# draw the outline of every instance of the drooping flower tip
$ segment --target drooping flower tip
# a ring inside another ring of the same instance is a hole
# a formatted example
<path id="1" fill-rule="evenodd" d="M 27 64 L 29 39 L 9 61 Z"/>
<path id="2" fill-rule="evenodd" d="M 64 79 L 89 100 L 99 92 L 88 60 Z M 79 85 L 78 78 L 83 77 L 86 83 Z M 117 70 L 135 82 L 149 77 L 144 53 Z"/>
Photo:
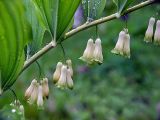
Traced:
<path id="1" fill-rule="evenodd" d="M 160 20 L 157 20 L 155 33 L 154 36 L 154 42 L 156 45 L 160 45 Z"/>
<path id="2" fill-rule="evenodd" d="M 154 30 L 155 18 L 151 17 L 149 21 L 147 30 L 146 31 L 144 41 L 148 43 L 148 42 L 152 42 L 153 34 Z"/>
<path id="3" fill-rule="evenodd" d="M 101 39 L 99 38 L 97 38 L 95 42 L 95 47 L 93 55 L 93 61 L 99 63 L 97 64 L 102 64 L 103 62 L 103 55 L 102 50 Z"/>
<path id="4" fill-rule="evenodd" d="M 83 61 L 89 63 L 87 64 L 92 64 L 93 54 L 94 48 L 94 44 L 93 39 L 89 39 L 87 43 L 87 45 L 82 57 L 78 58 L 81 59 Z"/>
<path id="5" fill-rule="evenodd" d="M 58 62 L 56 68 L 56 69 L 53 75 L 53 82 L 56 83 L 57 83 L 60 77 L 61 73 L 61 69 L 63 65 L 62 62 Z"/>
<path id="6" fill-rule="evenodd" d="M 66 88 L 66 84 L 67 80 L 66 82 L 67 78 L 67 66 L 63 65 L 61 69 L 61 74 L 59 79 L 56 85 L 58 88 L 62 88 L 62 89 Z"/>

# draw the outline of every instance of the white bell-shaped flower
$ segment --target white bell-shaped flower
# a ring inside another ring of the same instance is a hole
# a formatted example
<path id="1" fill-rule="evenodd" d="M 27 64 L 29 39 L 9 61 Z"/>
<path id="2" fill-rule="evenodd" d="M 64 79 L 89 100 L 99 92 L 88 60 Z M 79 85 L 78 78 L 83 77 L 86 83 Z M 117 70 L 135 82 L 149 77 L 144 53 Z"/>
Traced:
<path id="1" fill-rule="evenodd" d="M 158 45 L 160 45 L 160 20 L 158 20 L 156 24 L 156 28 L 154 36 L 154 43 Z"/>
<path id="2" fill-rule="evenodd" d="M 115 54 L 118 54 L 123 55 L 123 51 L 124 41 L 126 34 L 124 31 L 122 31 L 119 33 L 119 37 L 115 47 L 111 52 Z"/>
<path id="3" fill-rule="evenodd" d="M 152 42 L 153 34 L 154 30 L 155 18 L 151 17 L 149 21 L 148 27 L 146 31 L 144 41 L 147 42 Z"/>
<path id="4" fill-rule="evenodd" d="M 48 98 L 49 94 L 49 87 L 48 82 L 48 78 L 44 78 L 42 82 L 43 93 L 43 97 L 44 97 Z"/>
<path id="5" fill-rule="evenodd" d="M 82 57 L 78 58 L 81 59 L 83 61 L 89 63 L 87 64 L 92 64 L 93 54 L 94 48 L 94 44 L 93 39 L 89 39 L 87 43 L 87 45 Z"/>
<path id="6" fill-rule="evenodd" d="M 73 89 L 74 84 L 71 76 L 70 71 L 71 70 L 67 69 L 67 85 L 69 89 Z"/>
<path id="7" fill-rule="evenodd" d="M 67 84 L 67 66 L 63 65 L 61 70 L 61 74 L 59 79 L 56 85 L 58 85 L 56 86 L 63 89 L 66 88 Z"/>
<path id="8" fill-rule="evenodd" d="M 57 83 L 60 77 L 61 73 L 61 69 L 63 65 L 62 62 L 58 62 L 56 68 L 56 69 L 53 75 L 53 82 L 56 83 Z"/>
<path id="9" fill-rule="evenodd" d="M 123 52 L 123 56 L 128 57 L 126 58 L 130 58 L 130 35 L 129 34 L 125 34 L 124 41 Z"/>
<path id="10" fill-rule="evenodd" d="M 43 100 L 43 90 L 42 85 L 39 85 L 38 90 L 38 96 L 37 101 L 37 105 L 39 108 L 43 108 L 44 101 Z"/>
<path id="11" fill-rule="evenodd" d="M 93 60 L 94 61 L 100 64 L 104 63 L 103 62 L 103 55 L 102 50 L 101 39 L 99 38 L 97 38 L 95 42 L 95 46 L 93 56 L 94 57 Z"/>
<path id="12" fill-rule="evenodd" d="M 72 66 L 72 62 L 69 58 L 69 60 L 66 60 L 66 61 L 68 68 L 69 72 L 70 71 L 71 76 L 73 76 L 73 70 Z"/>
<path id="13" fill-rule="evenodd" d="M 37 99 L 38 95 L 38 91 L 39 83 L 36 83 L 34 86 L 34 88 L 31 94 L 31 98 L 30 96 L 28 103 L 31 104 L 35 103 Z"/>
<path id="14" fill-rule="evenodd" d="M 28 99 L 29 99 L 29 98 L 31 95 L 36 84 L 37 84 L 37 80 L 34 79 L 34 81 L 33 79 L 30 85 L 27 89 L 25 93 L 25 98 Z"/>

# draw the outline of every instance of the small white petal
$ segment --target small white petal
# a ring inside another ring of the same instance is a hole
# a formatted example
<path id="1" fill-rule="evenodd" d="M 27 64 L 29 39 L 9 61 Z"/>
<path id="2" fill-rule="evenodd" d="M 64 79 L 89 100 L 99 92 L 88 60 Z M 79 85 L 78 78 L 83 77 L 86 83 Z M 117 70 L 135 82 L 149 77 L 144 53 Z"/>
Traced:
<path id="1" fill-rule="evenodd" d="M 57 83 L 57 85 L 56 83 L 57 87 L 62 88 L 62 89 L 66 88 L 67 82 L 66 84 L 67 80 L 66 82 L 67 78 L 67 66 L 64 65 L 61 70 L 61 74 L 60 78 Z"/>
<path id="2" fill-rule="evenodd" d="M 71 60 L 67 60 L 66 62 L 68 66 L 68 70 L 70 71 L 71 76 L 73 76 L 73 73 L 72 62 Z"/>
<path id="3" fill-rule="evenodd" d="M 95 42 L 95 46 L 94 53 L 93 52 L 94 59 L 92 59 L 100 64 L 104 63 L 103 62 L 103 60 L 102 47 L 100 38 L 97 38 Z"/>
<path id="4" fill-rule="evenodd" d="M 115 54 L 118 54 L 123 55 L 123 50 L 124 42 L 125 34 L 127 34 L 123 31 L 122 30 L 119 34 L 119 37 L 115 47 L 111 52 Z"/>
<path id="5" fill-rule="evenodd" d="M 48 98 L 49 94 L 49 87 L 48 82 L 48 78 L 44 78 L 42 82 L 43 94 L 44 97 Z"/>
<path id="6" fill-rule="evenodd" d="M 94 48 L 94 44 L 93 39 L 89 39 L 85 50 L 82 57 L 78 58 L 82 60 L 83 60 L 83 61 L 88 63 L 91 64 L 92 64 L 93 54 Z"/>
<path id="7" fill-rule="evenodd" d="M 130 58 L 130 35 L 128 34 L 126 34 L 124 41 L 123 54 L 125 57 Z"/>
<path id="8" fill-rule="evenodd" d="M 39 83 L 36 83 L 34 86 L 33 92 L 31 93 L 31 97 L 29 98 L 28 103 L 31 104 L 35 103 L 35 102 L 37 99 L 38 95 L 38 91 Z"/>
<path id="9" fill-rule="evenodd" d="M 160 20 L 158 20 L 156 26 L 156 28 L 154 36 L 154 43 L 158 45 L 160 45 Z"/>
<path id="10" fill-rule="evenodd" d="M 56 68 L 56 69 L 53 75 L 53 82 L 56 83 L 57 83 L 58 79 L 59 80 L 61 73 L 61 69 L 63 65 L 62 62 L 58 62 Z"/>
<path id="11" fill-rule="evenodd" d="M 37 83 L 37 80 L 34 79 L 31 83 L 29 87 L 27 89 L 25 93 L 25 98 L 28 99 L 31 95 L 33 91 L 34 87 Z"/>
<path id="12" fill-rule="evenodd" d="M 148 27 L 146 31 L 144 41 L 147 42 L 152 42 L 153 34 L 154 30 L 155 18 L 151 17 L 149 21 Z"/>
<path id="13" fill-rule="evenodd" d="M 73 84 L 74 86 L 73 81 L 71 77 L 71 75 L 69 69 L 67 71 L 67 85 L 69 89 L 73 89 Z"/>
<path id="14" fill-rule="evenodd" d="M 43 89 L 41 85 L 39 85 L 38 90 L 38 95 L 37 102 L 37 106 L 40 108 L 42 108 L 44 103 L 43 100 Z"/>

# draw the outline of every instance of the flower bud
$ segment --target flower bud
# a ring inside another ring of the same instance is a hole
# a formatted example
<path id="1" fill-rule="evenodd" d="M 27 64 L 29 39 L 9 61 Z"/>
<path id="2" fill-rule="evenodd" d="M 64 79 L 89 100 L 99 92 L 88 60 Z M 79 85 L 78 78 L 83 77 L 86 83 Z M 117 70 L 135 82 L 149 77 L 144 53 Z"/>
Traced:
<path id="1" fill-rule="evenodd" d="M 66 88 L 66 84 L 67 80 L 66 82 L 67 78 L 67 66 L 63 65 L 65 66 L 62 66 L 60 79 L 58 81 L 56 85 L 58 85 L 56 86 L 63 89 Z"/>
<path id="2" fill-rule="evenodd" d="M 147 42 L 152 42 L 152 39 L 154 30 L 155 18 L 151 17 L 149 21 L 148 27 L 146 31 L 144 41 Z"/>
<path id="3" fill-rule="evenodd" d="M 49 92 L 48 79 L 46 78 L 44 78 L 42 82 L 43 93 L 43 97 L 44 97 L 48 98 L 49 94 Z"/>
<path id="4" fill-rule="evenodd" d="M 43 108 L 43 102 L 44 104 L 43 99 L 43 89 L 41 85 L 39 85 L 38 90 L 38 96 L 37 101 L 37 105 L 39 108 Z"/>
<path id="5" fill-rule="evenodd" d="M 94 43 L 92 39 L 89 39 L 85 50 L 82 57 L 78 58 L 85 62 L 90 63 L 88 64 L 92 64 L 93 55 L 94 47 Z"/>
<path id="6" fill-rule="evenodd" d="M 57 83 L 58 79 L 59 80 L 61 73 L 61 69 L 63 65 L 62 62 L 58 62 L 56 68 L 56 69 L 53 75 L 53 82 L 56 83 Z"/>
<path id="7" fill-rule="evenodd" d="M 73 73 L 72 62 L 71 60 L 67 60 L 66 62 L 68 67 L 68 69 L 70 72 L 71 76 L 73 76 Z"/>
<path id="8" fill-rule="evenodd" d="M 31 104 L 35 103 L 35 102 L 37 99 L 38 95 L 38 91 L 39 83 L 36 83 L 34 86 L 33 90 L 31 94 L 31 98 L 30 96 L 28 103 Z"/>
<path id="9" fill-rule="evenodd" d="M 156 28 L 154 36 L 154 43 L 158 45 L 160 45 L 160 20 L 158 20 L 156 24 Z"/>
<path id="10" fill-rule="evenodd" d="M 28 99 L 29 99 L 29 98 L 31 95 L 33 91 L 34 87 L 37 83 L 37 80 L 34 79 L 31 83 L 29 87 L 27 89 L 25 93 L 25 98 Z"/>
<path id="11" fill-rule="evenodd" d="M 128 58 L 130 58 L 130 35 L 128 34 L 126 34 L 124 38 L 124 42 L 123 51 L 123 55 Z"/>
<path id="12" fill-rule="evenodd" d="M 99 63 L 100 64 L 104 63 L 103 62 L 103 56 L 102 52 L 101 39 L 99 38 L 97 38 L 95 42 L 95 47 L 93 55 L 94 59 L 93 58 L 94 61 Z"/>
<path id="13" fill-rule="evenodd" d="M 68 68 L 67 73 L 67 85 L 69 89 L 73 89 L 73 84 L 74 86 L 73 81 L 71 77 L 70 70 Z"/>
<path id="14" fill-rule="evenodd" d="M 123 55 L 123 51 L 124 41 L 126 34 L 124 31 L 122 31 L 119 33 L 119 37 L 115 47 L 111 52 L 115 54 L 118 54 Z"/>

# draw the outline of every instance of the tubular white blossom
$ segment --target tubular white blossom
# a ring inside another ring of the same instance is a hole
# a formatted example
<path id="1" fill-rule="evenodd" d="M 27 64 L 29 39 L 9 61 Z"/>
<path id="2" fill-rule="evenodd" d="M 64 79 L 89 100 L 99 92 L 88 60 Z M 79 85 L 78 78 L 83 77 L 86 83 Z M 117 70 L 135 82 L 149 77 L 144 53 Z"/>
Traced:
<path id="1" fill-rule="evenodd" d="M 34 87 L 37 83 L 37 80 L 34 79 L 31 83 L 29 87 L 27 89 L 25 93 L 25 98 L 28 99 L 29 99 L 29 98 L 31 95 L 33 91 Z"/>
<path id="2" fill-rule="evenodd" d="M 94 53 L 93 52 L 94 60 L 93 58 L 94 61 L 99 63 L 100 64 L 104 63 L 103 62 L 103 57 L 102 50 L 101 39 L 99 38 L 97 38 L 95 42 L 95 46 Z"/>
<path id="3" fill-rule="evenodd" d="M 124 40 L 123 53 L 124 56 L 128 58 L 130 58 L 130 35 L 128 34 L 126 34 Z"/>
<path id="4" fill-rule="evenodd" d="M 72 77 L 71 76 L 69 68 L 67 71 L 67 85 L 69 89 L 73 89 L 74 84 L 73 83 Z"/>
<path id="5" fill-rule="evenodd" d="M 111 52 L 115 54 L 118 54 L 123 55 L 123 49 L 124 43 L 124 39 L 126 35 L 127 34 L 123 31 L 122 30 L 119 34 L 119 37 L 115 47 Z"/>
<path id="6" fill-rule="evenodd" d="M 43 102 L 44 104 L 43 99 L 43 89 L 41 85 L 40 84 L 38 88 L 38 92 L 37 105 L 40 109 L 41 108 L 43 107 Z"/>
<path id="7" fill-rule="evenodd" d="M 152 42 L 153 34 L 154 30 L 155 18 L 151 17 L 149 21 L 148 27 L 146 31 L 144 41 L 147 42 Z"/>
<path id="8" fill-rule="evenodd" d="M 156 24 L 156 28 L 154 36 L 154 43 L 158 45 L 160 45 L 160 20 L 158 20 Z"/>
<path id="9" fill-rule="evenodd" d="M 88 63 L 91 64 L 92 64 L 93 54 L 94 48 L 94 44 L 93 39 L 89 39 L 85 50 L 82 57 L 78 58 L 82 60 L 83 60 L 83 61 Z"/>
<path id="10" fill-rule="evenodd" d="M 44 97 L 48 98 L 49 94 L 49 89 L 48 82 L 48 78 L 44 78 L 42 82 L 43 93 L 43 97 Z"/>
<path id="11" fill-rule="evenodd" d="M 36 102 L 38 95 L 38 91 L 39 83 L 36 83 L 34 86 L 33 93 L 32 91 L 31 96 L 28 101 L 29 104 L 32 104 Z"/>
<path id="12" fill-rule="evenodd" d="M 62 66 L 60 79 L 58 81 L 56 85 L 58 85 L 56 86 L 63 89 L 66 88 L 67 84 L 67 80 L 66 82 L 67 78 L 67 66 L 63 65 L 65 66 Z"/>
<path id="13" fill-rule="evenodd" d="M 53 82 L 56 83 L 57 83 L 60 77 L 61 73 L 61 69 L 63 65 L 62 62 L 58 62 L 56 68 L 56 69 L 53 75 Z"/>
<path id="14" fill-rule="evenodd" d="M 73 76 L 73 73 L 72 62 L 71 60 L 67 60 L 66 62 L 68 66 L 68 70 L 70 71 L 71 76 Z"/>

